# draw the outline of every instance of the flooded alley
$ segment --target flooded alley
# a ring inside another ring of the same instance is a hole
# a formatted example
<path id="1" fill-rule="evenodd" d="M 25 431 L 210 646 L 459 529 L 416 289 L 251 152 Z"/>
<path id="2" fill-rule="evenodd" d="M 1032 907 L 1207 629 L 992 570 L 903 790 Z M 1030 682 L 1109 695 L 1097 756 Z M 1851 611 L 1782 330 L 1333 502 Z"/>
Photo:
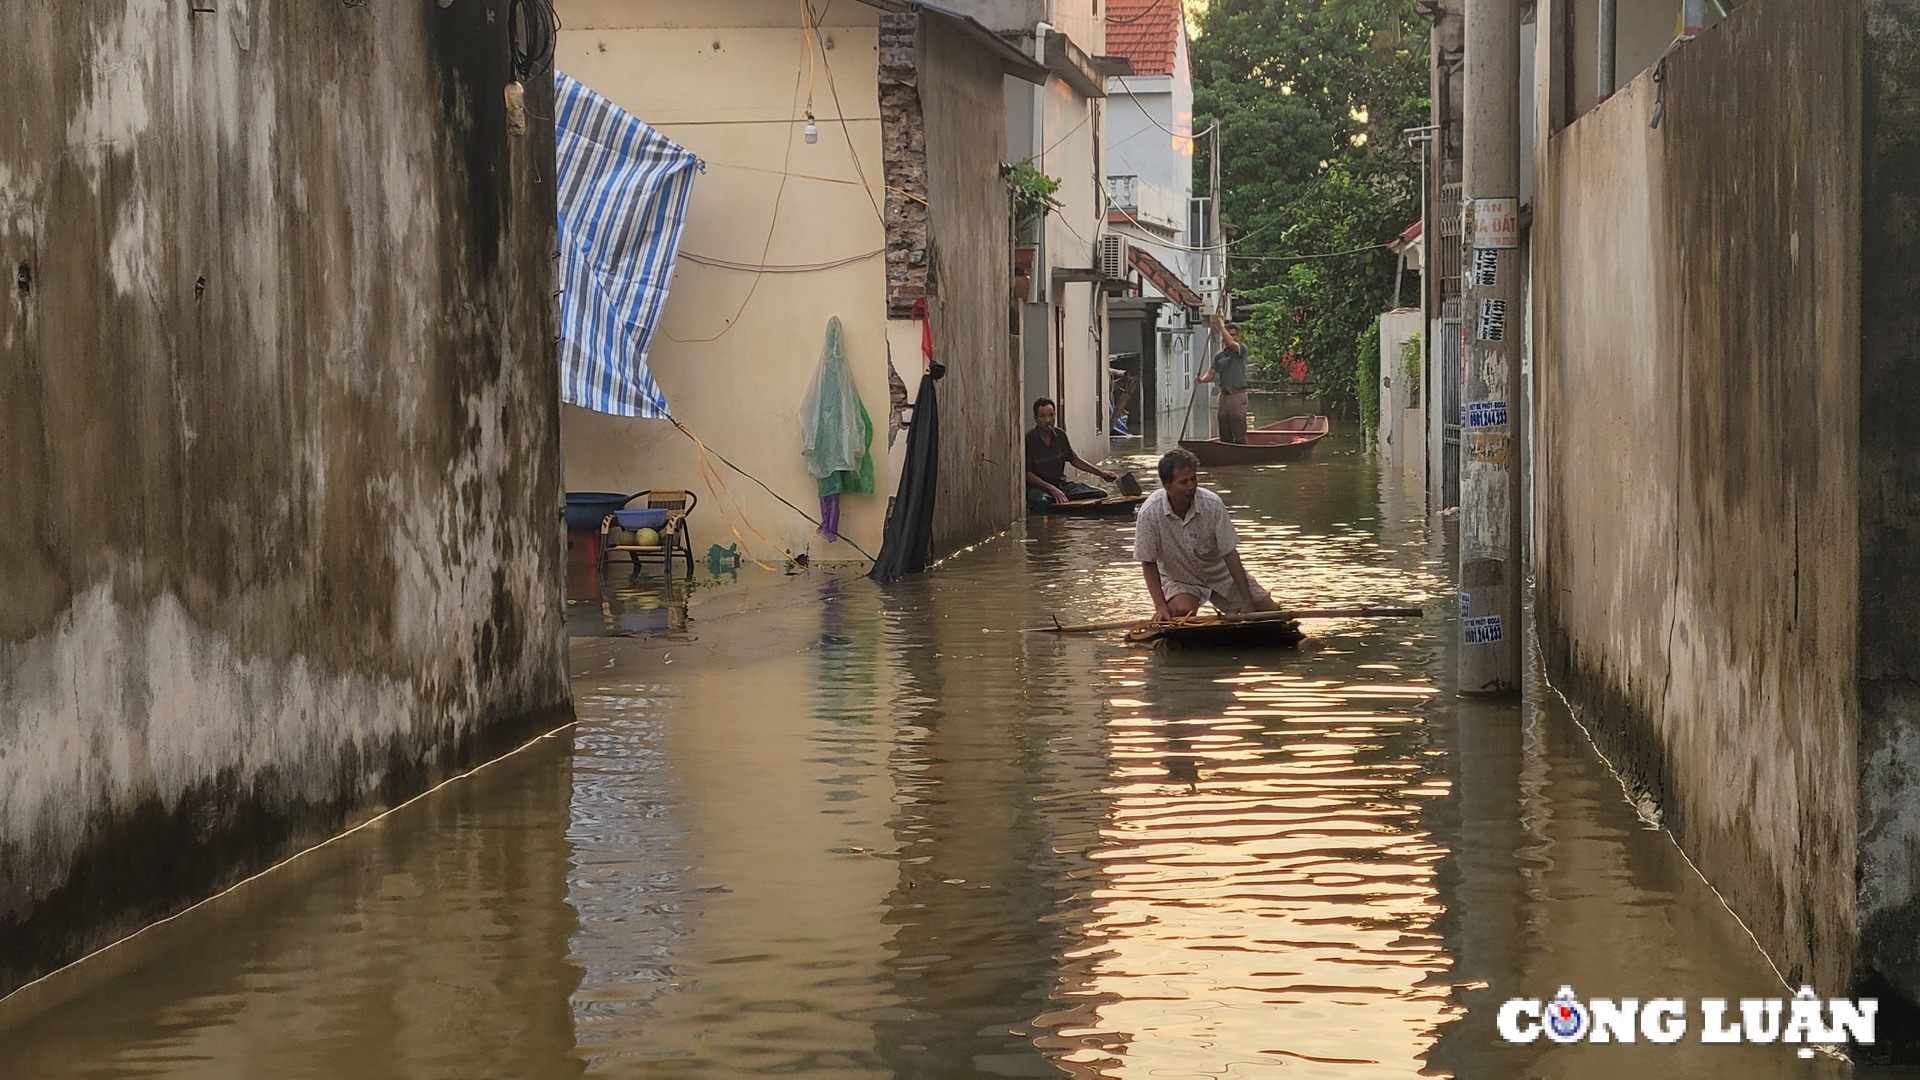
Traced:
<path id="1" fill-rule="evenodd" d="M 1211 1077 L 1842 1076 L 1845 1063 L 1779 1046 L 1503 1044 L 1494 1027 L 1499 1003 L 1514 996 L 1772 997 L 1791 992 L 1667 837 L 1639 813 L 1536 673 L 1527 705 L 1467 703 L 1452 695 L 1454 617 L 1447 524 L 1381 472 L 1355 436 L 1335 434 L 1303 463 L 1202 473 L 1237 517 L 1247 566 L 1288 606 L 1394 601 L 1424 606 L 1423 619 L 1310 623 L 1317 651 L 1184 652 L 1130 648 L 1115 638 L 1020 634 L 1021 628 L 1147 612 L 1129 519 L 1042 518 L 890 588 L 820 570 L 754 585 L 698 587 L 690 613 L 656 591 L 660 569 L 613 570 L 603 602 L 574 605 L 572 665 L 578 722 L 338 842 L 259 903 L 136 970 L 0 1036 L 5 1077 L 956 1076 Z M 1144 479 L 1152 456 L 1127 459 Z"/>

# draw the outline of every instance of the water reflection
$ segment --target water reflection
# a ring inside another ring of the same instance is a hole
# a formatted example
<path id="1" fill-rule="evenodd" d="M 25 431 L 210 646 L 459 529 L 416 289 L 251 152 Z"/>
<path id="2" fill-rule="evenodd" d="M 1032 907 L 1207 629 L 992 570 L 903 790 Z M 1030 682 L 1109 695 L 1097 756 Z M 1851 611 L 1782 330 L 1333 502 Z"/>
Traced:
<path id="1" fill-rule="evenodd" d="M 1499 1001 L 1573 985 L 1585 996 L 1772 996 L 1780 986 L 1752 944 L 1660 832 L 1646 827 L 1537 676 L 1526 708 L 1454 698 L 1449 523 L 1426 519 L 1420 497 L 1383 480 L 1356 440 L 1334 436 L 1309 461 L 1205 476 L 1237 514 L 1249 566 L 1288 604 L 1399 600 L 1426 605 L 1421 620 L 1322 622 L 1320 651 L 1170 652 L 1131 649 L 1113 638 L 1016 633 L 1017 628 L 1147 611 L 1128 521 L 1049 518 L 884 592 L 862 579 L 809 575 L 790 602 L 685 608 L 661 592 L 659 575 L 619 575 L 573 610 L 578 723 L 567 754 L 551 754 L 400 820 L 336 875 L 194 951 L 0 1037 L 0 1055 L 29 1075 L 519 1076 L 806 1073 L 837 1076 L 1820 1076 L 1843 1068 L 1768 1047 L 1504 1046 L 1492 1030 Z M 664 633 L 625 622 L 652 596 L 672 612 Z"/>

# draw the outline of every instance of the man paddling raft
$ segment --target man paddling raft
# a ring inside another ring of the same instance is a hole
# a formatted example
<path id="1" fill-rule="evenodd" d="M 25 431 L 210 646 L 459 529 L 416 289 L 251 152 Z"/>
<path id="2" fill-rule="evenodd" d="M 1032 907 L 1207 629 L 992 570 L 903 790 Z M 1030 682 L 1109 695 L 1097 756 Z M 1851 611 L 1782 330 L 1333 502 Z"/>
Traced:
<path id="1" fill-rule="evenodd" d="M 1197 485 L 1198 458 L 1182 448 L 1164 454 L 1157 467 L 1162 486 L 1139 509 L 1136 521 L 1135 553 L 1154 604 L 1155 624 L 1193 615 L 1209 600 L 1221 613 L 1276 612 L 1280 607 L 1246 570 L 1237 550 L 1237 534 L 1220 496 Z"/>

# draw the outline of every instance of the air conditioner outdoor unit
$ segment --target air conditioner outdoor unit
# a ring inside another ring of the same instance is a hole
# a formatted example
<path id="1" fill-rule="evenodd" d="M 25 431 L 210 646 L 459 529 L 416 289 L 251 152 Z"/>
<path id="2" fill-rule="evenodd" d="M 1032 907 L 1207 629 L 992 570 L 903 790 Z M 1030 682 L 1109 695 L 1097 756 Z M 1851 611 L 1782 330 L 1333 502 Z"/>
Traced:
<path id="1" fill-rule="evenodd" d="M 1187 321 L 1184 309 L 1174 305 L 1165 305 L 1160 308 L 1156 322 L 1156 329 L 1163 331 L 1177 331 L 1186 329 Z"/>
<path id="2" fill-rule="evenodd" d="M 1221 279 L 1216 276 L 1203 276 L 1198 279 L 1197 284 L 1198 291 L 1204 294 L 1218 293 L 1221 286 Z"/>
<path id="3" fill-rule="evenodd" d="M 1100 269 L 1103 276 L 1111 280 L 1121 280 L 1127 277 L 1126 241 L 1122 235 L 1109 233 L 1102 235 L 1099 239 Z"/>

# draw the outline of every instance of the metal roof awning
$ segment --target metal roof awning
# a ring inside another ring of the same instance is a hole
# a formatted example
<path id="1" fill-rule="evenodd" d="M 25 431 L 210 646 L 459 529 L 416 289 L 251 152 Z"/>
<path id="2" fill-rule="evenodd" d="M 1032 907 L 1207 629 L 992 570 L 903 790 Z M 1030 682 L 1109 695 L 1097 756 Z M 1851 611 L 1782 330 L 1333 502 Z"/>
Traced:
<path id="1" fill-rule="evenodd" d="M 1150 283 L 1173 301 L 1195 309 L 1205 308 L 1204 299 L 1176 274 L 1143 248 L 1129 245 L 1128 254 L 1131 265 Z"/>
<path id="2" fill-rule="evenodd" d="M 859 0 L 872 7 L 897 13 L 916 12 L 943 23 L 976 43 L 999 60 L 1004 74 L 1043 86 L 1049 77 L 1048 68 L 1037 62 L 1011 42 L 990 30 L 971 15 L 927 0 Z"/>

